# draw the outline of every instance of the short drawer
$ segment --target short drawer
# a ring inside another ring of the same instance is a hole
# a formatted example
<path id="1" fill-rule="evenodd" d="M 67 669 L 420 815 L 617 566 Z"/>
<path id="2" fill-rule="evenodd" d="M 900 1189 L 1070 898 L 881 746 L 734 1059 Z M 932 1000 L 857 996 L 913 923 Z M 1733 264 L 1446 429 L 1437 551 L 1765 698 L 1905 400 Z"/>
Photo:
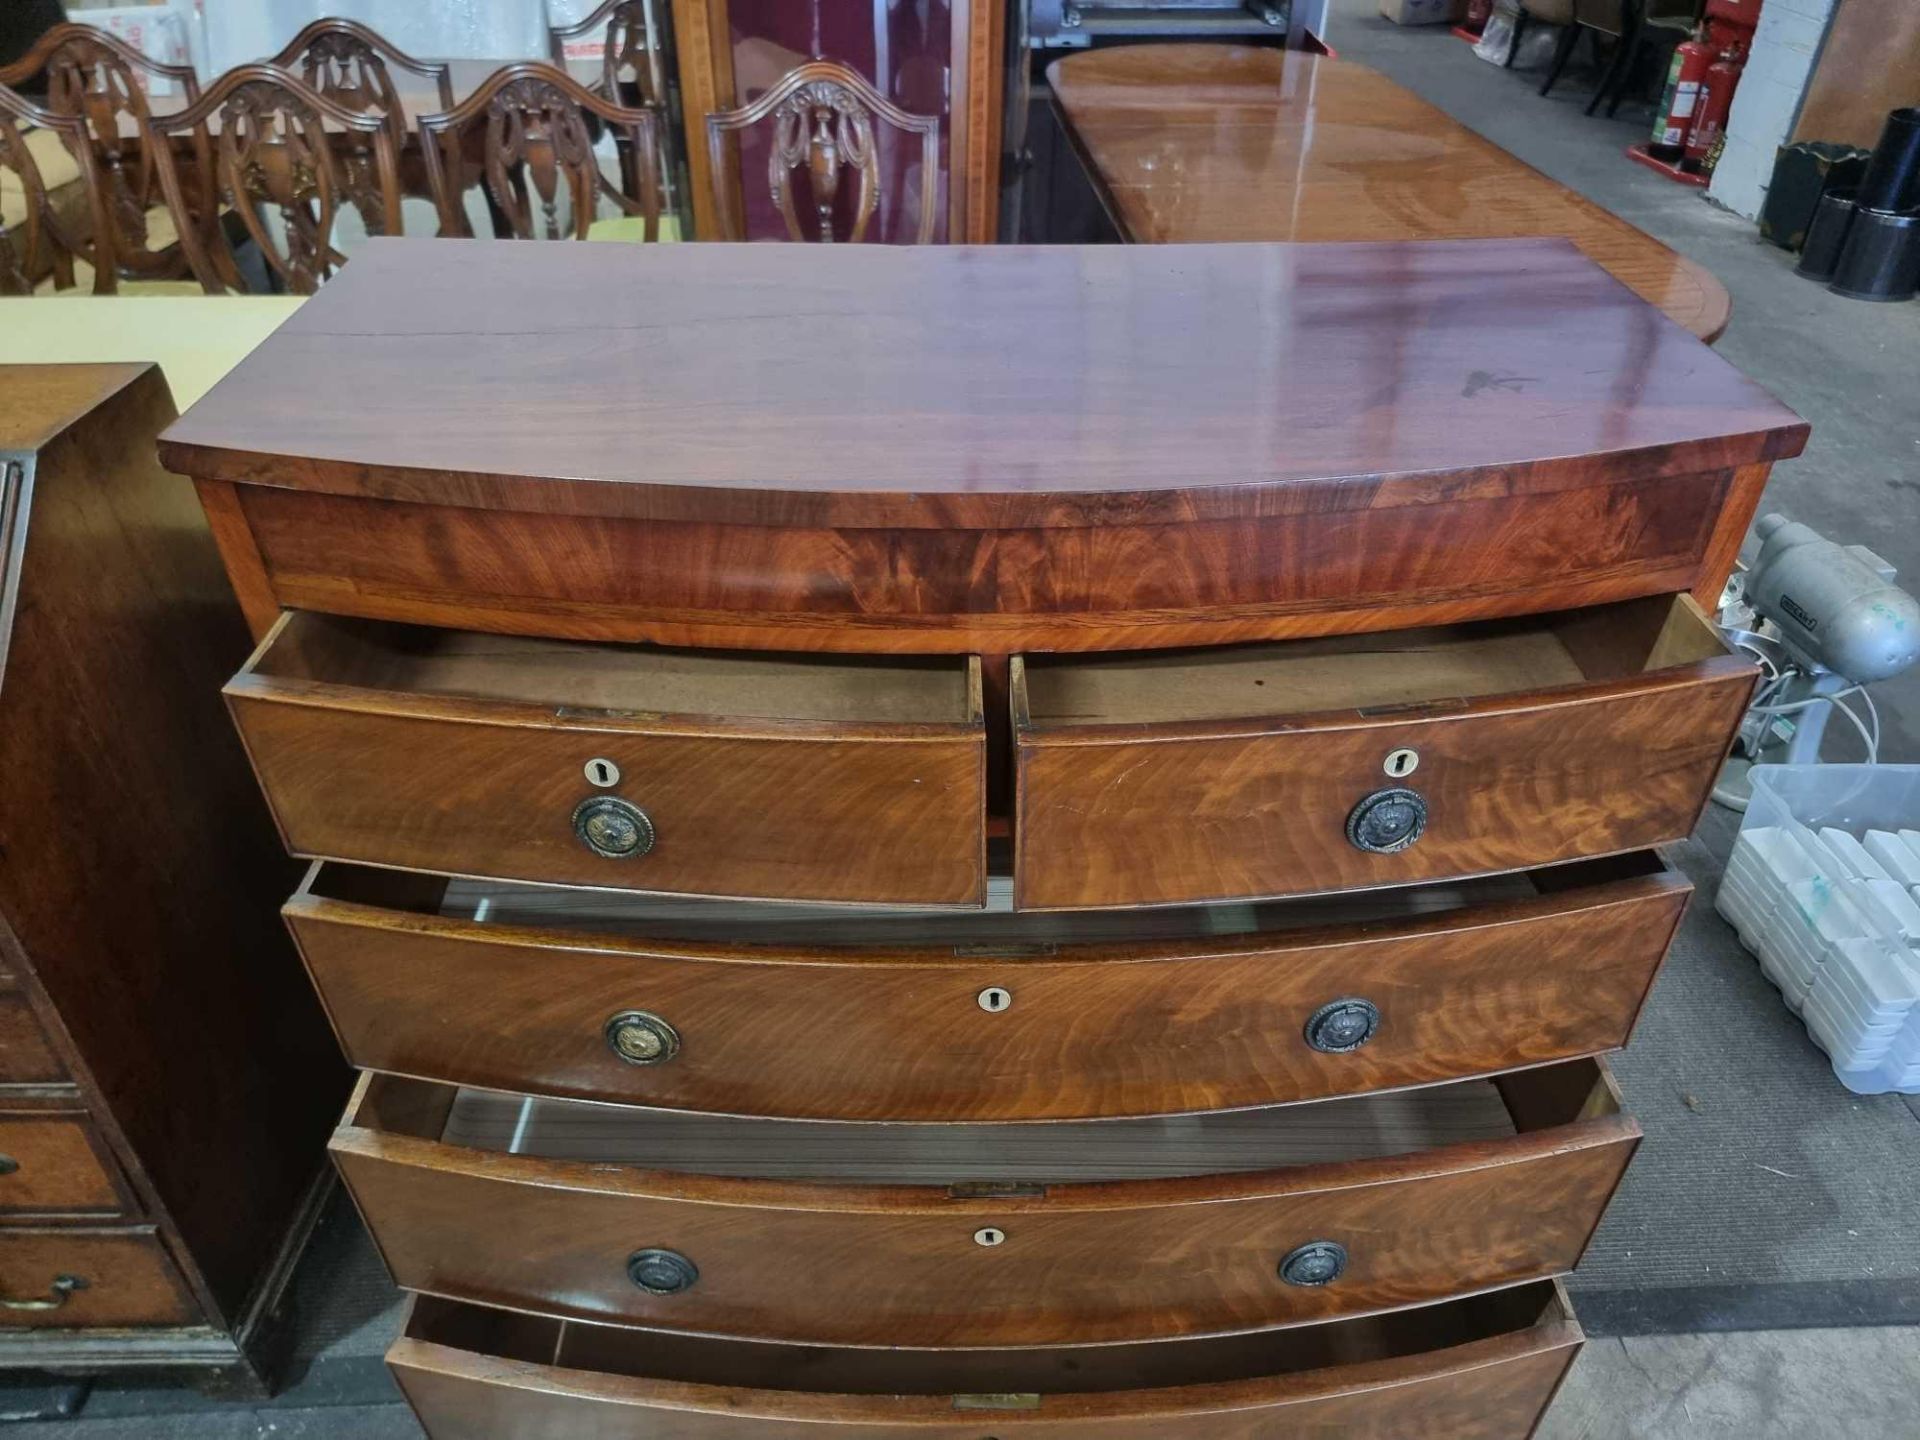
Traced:
<path id="1" fill-rule="evenodd" d="M 1639 1137 L 1599 1061 L 1581 1061 L 1479 1082 L 1303 1106 L 1168 1120 L 1034 1126 L 919 1127 L 712 1119 L 366 1077 L 331 1148 L 396 1282 L 408 1289 L 565 1318 L 655 1326 L 689 1333 L 830 1345 L 980 1347 L 1121 1342 L 1236 1332 L 1379 1312 L 1557 1275 L 1575 1265 Z"/>
<path id="2" fill-rule="evenodd" d="M 297 854 L 441 872 L 560 884 L 737 897 L 966 906 L 981 903 L 984 881 L 984 739 L 978 660 L 756 657 L 483 635 L 289 612 L 226 693 L 287 845 Z"/>
<path id="3" fill-rule="evenodd" d="M 1581 1332 L 1557 1286 L 1537 1284 L 1391 1315 L 1333 1323 L 1292 1332 L 1279 1344 L 1269 1335 L 1103 1347 L 965 1353 L 784 1347 L 579 1324 L 418 1297 L 387 1362 L 433 1440 L 559 1440 L 562 1436 L 669 1435 L 681 1440 L 786 1440 L 797 1433 L 852 1436 L 867 1440 L 980 1440 L 983 1435 L 1054 1440 L 1415 1440 L 1526 1440 L 1582 1343 Z"/>
<path id="4" fill-rule="evenodd" d="M 1040 915 L 987 911 L 911 917 L 825 907 L 729 906 L 531 887 L 484 886 L 334 864 L 316 867 L 284 911 L 350 1060 L 358 1067 L 477 1087 L 743 1116 L 892 1121 L 1050 1120 L 1151 1115 L 1275 1104 L 1453 1080 L 1598 1053 L 1624 1044 L 1690 891 L 1651 851 L 1490 880 L 1273 904 L 1169 909 L 1152 913 Z"/>
<path id="5" fill-rule="evenodd" d="M 93 1129 L 82 1117 L 42 1112 L 0 1113 L 0 1215 L 60 1214 L 112 1216 L 126 1213 L 129 1207 L 103 1143 Z"/>
<path id="6" fill-rule="evenodd" d="M 0 1231 L 0 1331 L 10 1327 L 57 1328 L 162 1326 L 198 1323 L 202 1317 L 189 1297 L 183 1281 L 152 1228 L 9 1228 Z"/>
<path id="7" fill-rule="evenodd" d="M 1016 903 L 1028 909 L 1153 905 L 1397 885 L 1525 868 L 1651 846 L 1684 837 L 1695 825 L 1749 696 L 1757 668 L 1734 652 L 1688 596 L 1484 624 L 1194 652 L 1108 657 L 1016 657 L 1011 678 L 1017 753 Z"/>
<path id="8" fill-rule="evenodd" d="M 68 1083 L 68 1075 L 42 1029 L 18 980 L 10 976 L 0 979 L 0 1085 L 15 1086 L 59 1085 Z"/>

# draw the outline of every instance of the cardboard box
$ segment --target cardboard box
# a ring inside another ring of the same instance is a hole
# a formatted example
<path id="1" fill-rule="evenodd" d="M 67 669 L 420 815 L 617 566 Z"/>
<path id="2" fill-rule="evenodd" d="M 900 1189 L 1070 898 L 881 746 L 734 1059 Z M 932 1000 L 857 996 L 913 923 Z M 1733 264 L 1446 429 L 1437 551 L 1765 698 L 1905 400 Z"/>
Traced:
<path id="1" fill-rule="evenodd" d="M 1465 0 L 1379 0 L 1379 12 L 1385 18 L 1399 25 L 1454 24 L 1464 18 Z"/>

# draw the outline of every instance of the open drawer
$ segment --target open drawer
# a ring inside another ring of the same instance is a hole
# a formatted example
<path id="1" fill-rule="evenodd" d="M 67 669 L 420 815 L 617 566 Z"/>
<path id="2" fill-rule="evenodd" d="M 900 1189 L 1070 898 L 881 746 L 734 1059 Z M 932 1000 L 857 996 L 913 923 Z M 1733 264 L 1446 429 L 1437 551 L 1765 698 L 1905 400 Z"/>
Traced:
<path id="1" fill-rule="evenodd" d="M 287 845 L 297 854 L 445 873 L 672 893 L 889 904 L 979 905 L 984 887 L 984 739 L 978 660 L 755 656 L 501 636 L 287 612 L 225 692 Z"/>
<path id="2" fill-rule="evenodd" d="M 1266 1105 L 1446 1081 L 1598 1053 L 1624 1045 L 1691 888 L 1646 851 L 1484 880 L 1274 903 L 1063 914 L 1009 913 L 1006 883 L 993 879 L 987 910 L 931 914 L 701 901 L 459 881 L 333 864 L 315 866 L 284 912 L 348 1057 L 358 1067 L 478 1087 L 723 1114 L 803 1119 L 957 1121 L 1111 1118 Z"/>
<path id="3" fill-rule="evenodd" d="M 559 1321 L 417 1297 L 387 1362 L 429 1433 L 475 1440 L 574 1440 L 583 1436 L 673 1436 L 677 1440 L 784 1440 L 800 1431 L 884 1440 L 970 1440 L 1026 1435 L 1056 1440 L 1303 1440 L 1526 1439 L 1582 1344 L 1581 1332 L 1557 1284 L 1540 1283 L 1413 1310 L 1270 1335 L 1089 1348 L 988 1352 L 849 1351 L 746 1343 Z"/>
<path id="4" fill-rule="evenodd" d="M 1306 1105 L 1164 1120 L 1024 1126 L 900 1126 L 716 1119 L 469 1090 L 374 1075 L 364 1077 L 331 1150 L 396 1281 L 406 1289 L 566 1318 L 617 1322 L 719 1336 L 830 1345 L 989 1347 L 1104 1343 L 1229 1333 L 1372 1313 L 1554 1276 L 1576 1264 L 1639 1138 L 1602 1063 L 1588 1059 L 1484 1081 Z"/>
<path id="5" fill-rule="evenodd" d="M 1039 909 L 1148 905 L 1312 893 L 1494 873 L 1651 846 L 1684 837 L 1696 822 L 1750 694 L 1757 667 L 1732 651 L 1691 598 L 1678 595 L 1539 617 L 1323 640 L 1144 655 L 1015 657 L 1011 679 L 1017 757 L 1016 904 Z"/>

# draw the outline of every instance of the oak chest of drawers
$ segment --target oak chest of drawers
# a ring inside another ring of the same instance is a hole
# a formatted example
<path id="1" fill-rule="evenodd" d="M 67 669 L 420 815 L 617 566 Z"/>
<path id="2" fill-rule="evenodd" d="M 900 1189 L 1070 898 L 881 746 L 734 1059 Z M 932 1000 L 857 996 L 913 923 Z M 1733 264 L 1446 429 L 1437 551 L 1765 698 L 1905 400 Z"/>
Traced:
<path id="1" fill-rule="evenodd" d="M 1803 425 L 1559 243 L 1055 250 L 534 247 L 378 242 L 165 437 L 165 462 L 195 480 L 260 646 L 226 695 L 288 849 L 313 863 L 283 911 L 360 1082 L 331 1148 L 396 1280 L 417 1296 L 390 1363 L 434 1436 L 777 1436 L 802 1423 L 856 1436 L 1526 1436 L 1581 1342 L 1556 1278 L 1575 1266 L 1639 1139 L 1603 1057 L 1626 1041 L 1688 896 L 1656 851 L 1693 827 L 1754 679 L 1700 608 L 1718 594 L 1771 462 L 1798 451 Z"/>

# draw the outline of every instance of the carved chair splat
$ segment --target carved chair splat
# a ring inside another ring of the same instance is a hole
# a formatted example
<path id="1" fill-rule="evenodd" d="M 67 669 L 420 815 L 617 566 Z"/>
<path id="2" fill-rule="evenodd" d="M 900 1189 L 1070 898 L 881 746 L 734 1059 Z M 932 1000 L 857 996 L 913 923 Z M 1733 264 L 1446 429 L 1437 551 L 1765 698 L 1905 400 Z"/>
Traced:
<path id="1" fill-rule="evenodd" d="M 594 222 L 598 197 L 604 194 L 626 215 L 643 217 L 645 240 L 657 240 L 659 230 L 658 121 L 652 109 L 626 107 L 581 85 L 555 66 L 525 61 L 499 69 L 449 112 L 419 118 L 422 148 L 444 236 L 471 236 L 463 201 L 473 142 L 480 143 L 479 177 L 492 204 L 515 238 L 585 239 Z M 635 156 L 633 165 L 621 165 L 622 183 L 617 185 L 606 176 L 594 151 L 590 116 L 612 130 L 623 156 Z M 560 223 L 560 197 L 563 186 L 568 200 L 567 224 Z"/>
<path id="2" fill-rule="evenodd" d="M 195 105 L 151 123 L 157 136 L 205 130 L 217 119 L 214 147 L 214 183 L 282 283 L 293 293 L 311 294 L 344 260 L 332 243 L 333 227 L 344 202 L 360 207 L 370 233 L 399 234 L 402 229 L 396 146 L 384 116 L 351 110 L 317 93 L 291 71 L 271 64 L 248 64 L 227 72 Z M 183 226 L 181 238 L 196 277 L 210 294 L 235 287 L 225 233 L 217 223 Z M 157 145 L 162 183 L 176 212 L 182 209 L 172 147 Z M 282 232 L 278 242 L 262 216 L 269 207 L 279 215 Z M 356 177 L 357 157 L 365 158 L 370 169 Z"/>
<path id="3" fill-rule="evenodd" d="M 847 240 L 862 242 L 880 201 L 880 157 L 874 128 L 876 120 L 920 138 L 919 213 L 914 244 L 931 243 L 938 219 L 939 117 L 910 114 L 891 103 L 858 72 L 838 62 L 816 59 L 793 69 L 757 100 L 737 109 L 706 116 L 716 204 L 729 240 L 746 239 L 727 137 L 771 121 L 767 176 L 770 193 L 793 241 L 835 242 L 835 213 L 848 170 L 854 171 L 856 183 Z M 809 190 L 805 224 L 795 197 L 795 175 L 804 170 Z"/>
<path id="4" fill-rule="evenodd" d="M 17 86 L 45 74 L 47 111 L 82 118 L 98 164 L 97 173 L 105 194 L 106 227 L 90 240 L 85 254 L 96 270 L 114 268 L 127 277 L 173 278 L 186 275 L 189 266 L 183 249 L 166 236 L 148 234 L 162 203 L 157 180 L 156 146 L 152 143 L 147 85 L 155 80 L 179 87 L 189 107 L 201 96 L 193 69 L 156 62 L 105 30 L 69 22 L 49 29 L 19 61 L 0 69 L 0 85 Z M 210 174 L 210 147 L 197 135 L 192 147 L 196 173 L 185 189 L 191 201 L 202 204 Z"/>

